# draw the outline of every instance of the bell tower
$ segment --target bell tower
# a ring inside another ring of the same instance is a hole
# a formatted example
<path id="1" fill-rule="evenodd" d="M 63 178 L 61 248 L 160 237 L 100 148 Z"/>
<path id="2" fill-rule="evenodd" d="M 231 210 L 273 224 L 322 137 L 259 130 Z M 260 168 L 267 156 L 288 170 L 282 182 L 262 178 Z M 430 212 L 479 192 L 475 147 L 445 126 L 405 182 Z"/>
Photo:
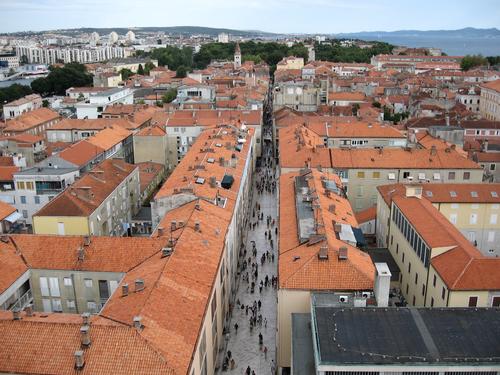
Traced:
<path id="1" fill-rule="evenodd" d="M 236 44 L 234 55 L 234 67 L 235 69 L 239 69 L 241 66 L 241 52 L 240 47 L 238 41 Z"/>

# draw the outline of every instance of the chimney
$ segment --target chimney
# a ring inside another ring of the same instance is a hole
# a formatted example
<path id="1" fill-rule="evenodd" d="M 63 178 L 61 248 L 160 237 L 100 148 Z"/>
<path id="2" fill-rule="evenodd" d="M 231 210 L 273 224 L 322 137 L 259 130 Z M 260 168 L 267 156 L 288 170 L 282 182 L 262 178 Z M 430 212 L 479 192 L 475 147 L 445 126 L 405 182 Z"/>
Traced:
<path id="1" fill-rule="evenodd" d="M 12 310 L 13 314 L 13 320 L 21 320 L 21 310 L 18 308 L 16 308 Z"/>
<path id="2" fill-rule="evenodd" d="M 173 251 L 172 247 L 165 247 L 163 248 L 162 249 L 162 257 L 170 256 L 171 255 Z"/>
<path id="3" fill-rule="evenodd" d="M 338 259 L 341 260 L 346 260 L 348 257 L 348 248 L 344 246 L 343 246 L 339 248 Z"/>
<path id="4" fill-rule="evenodd" d="M 142 279 L 136 279 L 135 282 L 135 292 L 139 292 L 143 290 L 144 290 L 144 280 Z"/>
<path id="5" fill-rule="evenodd" d="M 87 325 L 83 325 L 80 329 L 81 339 L 81 343 L 82 347 L 86 347 L 90 346 L 91 342 L 90 337 L 90 327 Z"/>
<path id="6" fill-rule="evenodd" d="M 24 308 L 27 317 L 32 317 L 33 315 L 33 306 L 32 304 L 28 304 L 25 308 L 25 310 Z"/>
<path id="7" fill-rule="evenodd" d="M 446 126 L 450 126 L 450 118 L 448 114 L 447 116 L 446 114 L 445 119 Z"/>
<path id="8" fill-rule="evenodd" d="M 85 363 L 84 358 L 84 351 L 82 350 L 78 350 L 74 352 L 75 360 L 75 368 L 76 370 L 80 370 L 84 368 Z"/>
<path id="9" fill-rule="evenodd" d="M 201 226 L 200 221 L 197 220 L 195 223 L 195 228 L 194 226 L 195 231 L 200 232 L 201 230 Z"/>
<path id="10" fill-rule="evenodd" d="M 336 204 L 330 204 L 328 210 L 330 211 L 328 212 L 335 213 L 336 206 L 334 205 Z"/>
<path id="11" fill-rule="evenodd" d="M 319 260 L 328 260 L 328 246 L 321 246 L 317 255 Z"/>
<path id="12" fill-rule="evenodd" d="M 133 321 L 134 327 L 138 330 L 142 329 L 142 327 L 143 327 L 141 322 L 142 318 L 139 316 L 134 316 Z"/>
<path id="13" fill-rule="evenodd" d="M 158 236 L 161 237 L 164 235 L 164 229 L 163 227 L 159 227 L 157 228 L 158 234 Z"/>
<path id="14" fill-rule="evenodd" d="M 89 325 L 90 317 L 90 313 L 86 312 L 81 315 L 82 319 L 83 325 Z"/>
<path id="15" fill-rule="evenodd" d="M 122 296 L 127 296 L 129 292 L 129 287 L 128 283 L 124 283 L 122 286 Z"/>
<path id="16" fill-rule="evenodd" d="M 430 154 L 432 155 L 430 156 L 435 156 L 437 154 L 437 150 L 435 145 L 434 144 L 431 148 Z"/>
<path id="17" fill-rule="evenodd" d="M 342 227 L 340 223 L 335 223 L 334 226 L 334 230 L 336 233 L 340 233 L 342 229 Z"/>
<path id="18" fill-rule="evenodd" d="M 177 222 L 174 220 L 171 221 L 170 229 L 171 231 L 175 231 L 177 228 Z"/>
<path id="19" fill-rule="evenodd" d="M 89 246 L 91 242 L 91 240 L 90 236 L 86 235 L 85 237 L 84 235 L 84 246 Z"/>
<path id="20" fill-rule="evenodd" d="M 376 273 L 375 283 L 374 288 L 375 297 L 377 302 L 378 307 L 388 307 L 390 285 L 391 273 L 387 264 L 385 263 L 375 263 Z"/>
<path id="21" fill-rule="evenodd" d="M 85 252 L 83 247 L 79 247 L 78 250 L 78 261 L 82 262 L 83 261 L 84 261 L 85 256 Z"/>
<path id="22" fill-rule="evenodd" d="M 378 150 L 378 152 L 379 154 L 383 154 L 383 147 L 379 147 Z"/>

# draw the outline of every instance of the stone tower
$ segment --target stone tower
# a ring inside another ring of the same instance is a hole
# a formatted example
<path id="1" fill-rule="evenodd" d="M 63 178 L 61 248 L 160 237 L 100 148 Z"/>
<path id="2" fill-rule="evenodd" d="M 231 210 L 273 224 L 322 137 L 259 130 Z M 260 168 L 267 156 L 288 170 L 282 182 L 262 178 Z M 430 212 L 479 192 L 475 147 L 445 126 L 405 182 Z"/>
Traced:
<path id="1" fill-rule="evenodd" d="M 241 52 L 240 47 L 238 41 L 236 44 L 234 56 L 234 67 L 235 69 L 239 69 L 241 66 Z"/>

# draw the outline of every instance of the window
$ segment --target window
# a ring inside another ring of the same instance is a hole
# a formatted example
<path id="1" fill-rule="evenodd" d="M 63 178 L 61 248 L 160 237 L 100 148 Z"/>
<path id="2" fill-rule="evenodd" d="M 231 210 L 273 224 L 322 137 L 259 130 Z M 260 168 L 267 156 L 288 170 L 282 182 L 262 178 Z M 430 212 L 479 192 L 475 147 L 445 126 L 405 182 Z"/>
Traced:
<path id="1" fill-rule="evenodd" d="M 469 223 L 472 224 L 477 224 L 477 220 L 478 216 L 476 213 L 474 213 L 470 214 L 470 216 Z"/>
<path id="2" fill-rule="evenodd" d="M 358 171 L 357 173 L 357 177 L 360 178 L 365 178 L 365 172 L 363 171 Z"/>
<path id="3" fill-rule="evenodd" d="M 495 236 L 495 232 L 493 231 L 489 231 L 488 234 L 487 241 L 490 242 L 494 242 Z"/>
<path id="4" fill-rule="evenodd" d="M 74 309 L 76 308 L 75 301 L 73 300 L 67 300 L 66 305 L 67 303 L 67 308 L 70 309 Z"/>
<path id="5" fill-rule="evenodd" d="M 59 279 L 56 277 L 50 277 L 49 280 L 50 292 L 51 296 L 58 297 L 60 297 L 59 283 Z"/>
<path id="6" fill-rule="evenodd" d="M 394 180 L 396 179 L 395 174 L 396 173 L 389 173 L 388 175 L 388 179 L 390 180 Z"/>
<path id="7" fill-rule="evenodd" d="M 43 309 L 44 312 L 52 312 L 52 307 L 51 300 L 49 299 L 42 299 Z"/>
<path id="8" fill-rule="evenodd" d="M 35 196 L 34 199 L 34 203 L 36 204 L 40 204 L 40 196 Z"/>
<path id="9" fill-rule="evenodd" d="M 97 305 L 95 301 L 87 301 L 87 310 L 91 312 L 96 312 L 97 308 Z"/>
<path id="10" fill-rule="evenodd" d="M 405 258 L 405 254 L 403 251 L 402 256 L 402 262 L 404 265 Z"/>
<path id="11" fill-rule="evenodd" d="M 25 183 L 23 181 L 19 181 L 18 183 L 17 181 L 17 189 L 20 190 L 24 190 L 25 188 Z"/>
<path id="12" fill-rule="evenodd" d="M 425 173 L 419 173 L 418 175 L 418 179 L 421 180 L 425 180 L 426 178 Z"/>
<path id="13" fill-rule="evenodd" d="M 452 213 L 451 215 L 450 213 L 450 222 L 453 224 L 457 224 L 457 215 L 456 213 Z"/>
<path id="14" fill-rule="evenodd" d="M 500 307 L 500 296 L 494 296 L 492 299 L 492 307 Z"/>
<path id="15" fill-rule="evenodd" d="M 26 210 L 22 210 L 22 214 L 23 218 L 28 218 L 28 211 Z"/>
<path id="16" fill-rule="evenodd" d="M 464 172 L 463 175 L 463 179 L 465 180 L 469 180 L 470 178 L 470 172 Z"/>
<path id="17" fill-rule="evenodd" d="M 494 224 L 495 225 L 497 224 L 498 214 L 491 214 L 490 219 L 490 224 Z"/>
<path id="18" fill-rule="evenodd" d="M 22 204 L 26 204 L 26 200 L 27 202 L 26 197 L 27 196 L 20 196 L 21 205 Z"/>
<path id="19" fill-rule="evenodd" d="M 50 296 L 48 283 L 48 279 L 45 277 L 40 277 L 40 283 L 41 295 L 44 296 Z"/>
<path id="20" fill-rule="evenodd" d="M 498 193 L 495 191 L 491 191 L 491 196 L 494 198 L 498 198 Z"/>
<path id="21" fill-rule="evenodd" d="M 450 195 L 452 198 L 457 197 L 457 195 L 456 191 L 450 191 Z"/>
<path id="22" fill-rule="evenodd" d="M 404 172 L 403 173 L 403 178 L 406 179 L 410 176 L 410 172 L 406 171 Z"/>
<path id="23" fill-rule="evenodd" d="M 412 304 L 414 307 L 416 300 L 416 296 L 413 296 Z"/>
<path id="24" fill-rule="evenodd" d="M 62 312 L 62 307 L 61 300 L 59 299 L 52 299 L 52 307 L 54 312 Z"/>
<path id="25" fill-rule="evenodd" d="M 380 177 L 380 172 L 374 172 L 373 171 L 372 176 L 374 179 L 379 179 Z"/>
<path id="26" fill-rule="evenodd" d="M 399 244 L 397 244 L 396 247 L 396 254 L 398 254 L 399 250 Z"/>
<path id="27" fill-rule="evenodd" d="M 451 180 L 455 180 L 455 172 L 449 172 L 448 175 L 448 179 Z"/>
<path id="28" fill-rule="evenodd" d="M 445 299 L 446 291 L 444 287 L 442 287 L 442 291 L 441 295 L 443 300 Z"/>
<path id="29" fill-rule="evenodd" d="M 490 171 L 495 171 L 496 165 L 497 164 L 492 164 L 494 163 L 490 164 Z"/>
<path id="30" fill-rule="evenodd" d="M 477 306 L 478 298 L 477 296 L 472 296 L 470 297 L 469 298 L 468 307 L 475 307 Z"/>
<path id="31" fill-rule="evenodd" d="M 71 277 L 64 277 L 64 286 L 72 286 L 72 281 Z"/>
<path id="32" fill-rule="evenodd" d="M 431 302 L 430 306 L 433 307 L 434 305 L 434 299 L 435 298 L 431 297 Z"/>
<path id="33" fill-rule="evenodd" d="M 409 286 L 407 283 L 406 288 L 406 294 L 408 294 L 409 290 Z"/>
<path id="34" fill-rule="evenodd" d="M 422 296 L 426 295 L 425 294 L 425 284 L 422 284 Z"/>
<path id="35" fill-rule="evenodd" d="M 411 262 L 409 262 L 408 265 L 408 273 L 412 272 L 411 271 Z"/>
<path id="36" fill-rule="evenodd" d="M 418 284 L 418 273 L 416 273 L 415 276 L 415 284 Z"/>
<path id="37" fill-rule="evenodd" d="M 478 197 L 478 193 L 475 191 L 471 191 L 471 197 L 476 198 Z"/>
<path id="38" fill-rule="evenodd" d="M 90 288 L 94 287 L 93 286 L 93 280 L 91 279 L 84 279 L 84 283 L 85 287 Z"/>
<path id="39" fill-rule="evenodd" d="M 28 190 L 32 190 L 34 189 L 34 185 L 32 181 L 28 181 L 27 183 L 26 181 L 26 189 Z"/>
<path id="40" fill-rule="evenodd" d="M 440 173 L 433 173 L 433 179 L 436 180 L 440 180 L 441 178 Z"/>

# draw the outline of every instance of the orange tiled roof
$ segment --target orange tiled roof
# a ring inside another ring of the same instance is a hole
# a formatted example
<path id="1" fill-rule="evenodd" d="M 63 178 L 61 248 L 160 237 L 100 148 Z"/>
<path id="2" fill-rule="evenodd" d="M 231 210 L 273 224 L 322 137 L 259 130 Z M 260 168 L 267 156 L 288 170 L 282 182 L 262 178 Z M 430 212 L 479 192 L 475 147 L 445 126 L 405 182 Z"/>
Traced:
<path id="1" fill-rule="evenodd" d="M 87 139 L 88 142 L 105 150 L 109 150 L 110 149 L 119 143 L 123 141 L 133 133 L 128 130 L 116 127 L 111 128 L 107 128 L 102 130 L 98 133 L 91 137 Z"/>
<path id="2" fill-rule="evenodd" d="M 140 188 L 141 194 L 145 190 L 157 175 L 161 173 L 164 168 L 163 164 L 152 162 L 144 162 L 140 163 L 135 163 L 139 167 L 140 183 Z"/>
<path id="3" fill-rule="evenodd" d="M 464 237 L 456 227 L 451 223 L 427 200 L 414 197 L 409 198 L 397 195 L 393 200 L 425 242 L 432 248 L 441 247 L 450 247 L 450 249 L 439 255 L 435 256 L 431 259 L 431 264 L 450 290 L 500 290 L 500 274 L 498 270 L 500 266 L 500 259 L 485 257 Z"/>
<path id="4" fill-rule="evenodd" d="M 13 166 L 0 166 L 0 181 L 13 181 L 13 174 L 19 171 L 20 169 L 19 167 Z"/>
<path id="5" fill-rule="evenodd" d="M 422 197 L 433 203 L 500 203 L 500 183 L 490 183 L 486 184 L 478 183 L 465 184 L 441 183 L 437 184 L 431 183 L 423 183 L 418 185 L 423 188 Z M 405 184 L 391 184 L 376 187 L 388 206 L 394 196 L 405 195 Z"/>
<path id="6" fill-rule="evenodd" d="M 312 170 L 309 174 L 309 188 L 314 188 L 317 199 L 318 208 L 313 208 L 315 216 L 320 223 L 318 233 L 324 235 L 325 240 L 314 244 L 299 244 L 295 203 L 295 193 L 294 182 L 299 173 L 288 173 L 280 177 L 280 215 L 279 282 L 280 288 L 287 289 L 312 290 L 331 290 L 344 291 L 373 289 L 375 269 L 369 256 L 358 249 L 342 241 L 335 236 L 334 223 L 344 223 L 356 227 L 357 221 L 347 200 L 333 193 L 327 196 L 321 182 L 321 178 L 332 180 L 338 185 L 340 181 L 339 177 Z M 318 255 L 320 247 L 325 245 L 328 247 L 328 260 L 319 260 Z M 348 260 L 338 260 L 339 248 L 343 246 L 348 247 Z M 330 210 L 331 205 L 334 205 L 334 210 Z"/>
<path id="7" fill-rule="evenodd" d="M 101 154 L 106 150 L 85 140 L 81 140 L 60 152 L 58 156 L 63 159 L 80 167 L 84 166 Z"/>
<path id="8" fill-rule="evenodd" d="M 119 159 L 106 159 L 73 184 L 67 189 L 52 200 L 33 216 L 88 216 L 98 208 L 102 203 L 117 187 L 121 183 L 136 169 L 136 166 L 127 163 Z"/>
<path id="9" fill-rule="evenodd" d="M 6 121 L 5 132 L 20 132 L 25 131 L 50 121 L 56 120 L 60 117 L 58 113 L 51 110 L 47 108 L 39 108 L 32 111 L 23 114 L 15 119 Z"/>
<path id="10" fill-rule="evenodd" d="M 368 222 L 372 220 L 375 220 L 377 216 L 377 206 L 375 205 L 364 210 L 360 211 L 355 214 L 357 220 L 360 224 Z"/>

